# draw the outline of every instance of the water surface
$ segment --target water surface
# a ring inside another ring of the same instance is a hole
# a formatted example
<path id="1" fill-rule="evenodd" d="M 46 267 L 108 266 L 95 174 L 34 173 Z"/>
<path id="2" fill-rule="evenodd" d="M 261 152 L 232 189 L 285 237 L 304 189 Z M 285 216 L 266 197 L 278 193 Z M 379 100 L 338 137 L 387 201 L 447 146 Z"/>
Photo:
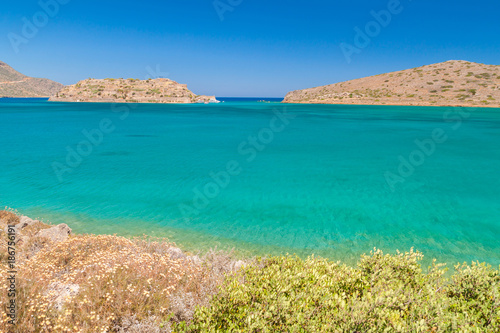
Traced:
<path id="1" fill-rule="evenodd" d="M 0 145 L 3 149 L 0 164 L 0 205 L 15 208 L 27 215 L 43 218 L 53 223 L 68 223 L 76 232 L 166 236 L 188 249 L 235 246 L 250 254 L 281 253 L 315 254 L 350 261 L 375 247 L 390 251 L 416 249 L 445 262 L 478 260 L 500 265 L 500 109 L 481 109 L 383 106 L 288 105 L 231 100 L 215 105 L 122 105 L 1 100 L 0 105 Z M 430 144 L 434 132 L 441 139 Z M 229 163 L 234 172 L 225 178 Z"/>

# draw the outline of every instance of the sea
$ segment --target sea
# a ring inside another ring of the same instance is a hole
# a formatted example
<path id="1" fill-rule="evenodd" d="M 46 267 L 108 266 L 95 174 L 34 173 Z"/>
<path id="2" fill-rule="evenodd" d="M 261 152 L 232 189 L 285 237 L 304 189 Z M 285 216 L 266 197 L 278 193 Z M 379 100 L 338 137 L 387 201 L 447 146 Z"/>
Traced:
<path id="1" fill-rule="evenodd" d="M 488 108 L 283 104 L 279 98 L 219 98 L 219 104 L 118 104 L 49 102 L 43 99 L 10 99 L 0 99 L 0 206 L 15 209 L 22 214 L 54 224 L 67 223 L 75 233 L 112 234 L 129 237 L 145 235 L 169 239 L 188 251 L 201 252 L 213 248 L 235 251 L 243 256 L 261 256 L 295 254 L 302 257 L 313 255 L 355 264 L 360 255 L 376 248 L 388 253 L 406 252 L 413 248 L 423 253 L 428 262 L 434 258 L 451 266 L 459 262 L 479 261 L 500 265 L 500 108 Z"/>

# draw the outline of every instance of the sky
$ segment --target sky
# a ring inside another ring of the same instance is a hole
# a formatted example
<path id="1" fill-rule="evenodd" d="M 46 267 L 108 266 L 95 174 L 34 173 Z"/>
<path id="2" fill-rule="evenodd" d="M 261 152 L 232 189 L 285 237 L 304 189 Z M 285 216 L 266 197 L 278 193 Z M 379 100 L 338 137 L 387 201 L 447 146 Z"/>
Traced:
<path id="1" fill-rule="evenodd" d="M 3 2 L 0 14 L 0 59 L 26 75 L 47 78 L 66 84 L 72 84 L 87 78 L 145 78 L 163 76 L 185 84 L 195 93 L 223 97 L 282 97 L 289 91 L 328 84 L 450 60 L 462 60 L 500 65 L 500 5 L 499 1 L 373 0 L 286 1 L 254 0 L 145 0 L 139 1 L 119 0 L 19 0 Z"/>

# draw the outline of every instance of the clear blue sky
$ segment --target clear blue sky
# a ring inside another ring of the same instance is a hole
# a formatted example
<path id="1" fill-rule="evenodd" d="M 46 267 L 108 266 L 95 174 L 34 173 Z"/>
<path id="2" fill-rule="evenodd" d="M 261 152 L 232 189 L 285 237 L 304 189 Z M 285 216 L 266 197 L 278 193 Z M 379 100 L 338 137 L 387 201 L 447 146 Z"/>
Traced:
<path id="1" fill-rule="evenodd" d="M 355 26 L 364 30 L 367 23 L 374 20 L 370 12 L 386 9 L 392 0 L 357 0 L 323 1 L 217 0 L 220 7 L 227 6 L 221 20 L 212 0 L 166 0 L 160 1 L 98 0 L 58 0 L 69 3 L 61 5 L 58 12 L 33 36 L 28 35 L 15 53 L 9 38 L 13 33 L 23 37 L 23 16 L 33 23 L 33 16 L 43 10 L 37 0 L 3 1 L 0 16 L 0 59 L 26 75 L 49 78 L 67 85 L 88 78 L 124 77 L 143 78 L 149 76 L 147 68 L 160 69 L 164 76 L 188 85 L 195 93 L 228 96 L 282 97 L 288 91 L 338 82 L 365 76 L 414 67 L 449 60 L 466 60 L 490 64 L 500 64 L 500 5 L 498 1 L 484 0 L 472 1 L 401 0 L 401 12 L 391 15 L 391 22 L 380 30 L 360 52 L 352 55 L 352 61 L 348 64 L 339 43 L 354 44 Z M 38 24 L 43 25 L 43 15 L 38 15 Z"/>

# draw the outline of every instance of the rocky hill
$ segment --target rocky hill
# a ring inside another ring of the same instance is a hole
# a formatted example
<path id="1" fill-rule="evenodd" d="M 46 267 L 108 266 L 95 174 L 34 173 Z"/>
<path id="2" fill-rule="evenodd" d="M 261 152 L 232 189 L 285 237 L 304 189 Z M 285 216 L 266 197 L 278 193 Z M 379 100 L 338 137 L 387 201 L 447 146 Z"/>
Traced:
<path id="1" fill-rule="evenodd" d="M 49 97 L 57 93 L 63 86 L 63 85 L 57 82 L 41 78 L 32 78 L 18 72 L 5 63 L 0 61 L 0 97 Z"/>
<path id="2" fill-rule="evenodd" d="M 215 96 L 203 96 L 197 95 L 190 91 L 185 84 L 180 84 L 172 80 L 163 78 L 143 80 L 135 79 L 89 79 L 78 82 L 77 84 L 65 87 L 49 100 L 52 101 L 75 102 L 93 102 L 116 103 L 122 102 L 137 103 L 185 103 L 208 102 L 216 102 Z"/>
<path id="3" fill-rule="evenodd" d="M 289 103 L 355 104 L 411 105 L 433 106 L 477 106 L 500 107 L 500 65 L 488 65 L 464 61 L 448 61 L 445 62 L 406 70 L 383 74 L 330 85 L 301 90 L 293 91 L 287 94 L 283 102 Z"/>

